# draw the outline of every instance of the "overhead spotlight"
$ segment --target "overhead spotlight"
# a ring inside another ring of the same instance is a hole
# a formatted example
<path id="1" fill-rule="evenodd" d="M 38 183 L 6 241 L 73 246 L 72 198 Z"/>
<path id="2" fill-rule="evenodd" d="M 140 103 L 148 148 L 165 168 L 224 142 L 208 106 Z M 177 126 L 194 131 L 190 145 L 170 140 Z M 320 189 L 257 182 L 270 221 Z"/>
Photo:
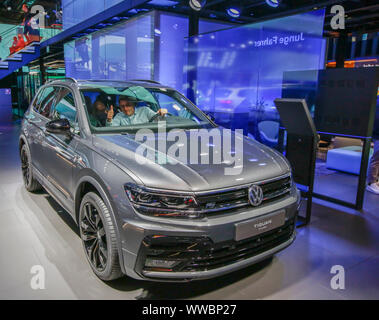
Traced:
<path id="1" fill-rule="evenodd" d="M 275 8 L 279 6 L 280 2 L 280 0 L 266 0 L 266 3 L 270 6 Z"/>
<path id="2" fill-rule="evenodd" d="M 241 10 L 239 8 L 235 7 L 231 7 L 227 9 L 227 11 L 228 15 L 234 18 L 239 18 L 241 14 Z"/>
<path id="3" fill-rule="evenodd" d="M 192 9 L 196 11 L 200 11 L 204 6 L 206 4 L 206 0 L 190 0 L 189 3 L 189 4 Z"/>

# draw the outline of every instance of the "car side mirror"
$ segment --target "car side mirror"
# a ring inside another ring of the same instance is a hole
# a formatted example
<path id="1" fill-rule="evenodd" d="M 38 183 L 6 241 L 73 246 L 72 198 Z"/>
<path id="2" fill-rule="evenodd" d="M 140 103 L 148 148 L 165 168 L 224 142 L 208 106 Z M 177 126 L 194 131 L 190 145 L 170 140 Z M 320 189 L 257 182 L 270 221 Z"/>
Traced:
<path id="1" fill-rule="evenodd" d="M 52 120 L 46 123 L 46 131 L 50 133 L 61 134 L 70 134 L 70 130 L 71 126 L 69 121 L 66 119 L 58 119 L 56 120 Z"/>

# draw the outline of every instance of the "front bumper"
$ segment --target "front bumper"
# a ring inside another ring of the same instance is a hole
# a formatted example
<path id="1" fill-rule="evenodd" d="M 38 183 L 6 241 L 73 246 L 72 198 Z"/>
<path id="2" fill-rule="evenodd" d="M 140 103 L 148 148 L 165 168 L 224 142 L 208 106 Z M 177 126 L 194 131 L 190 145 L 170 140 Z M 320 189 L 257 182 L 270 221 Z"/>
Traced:
<path id="1" fill-rule="evenodd" d="M 292 236 L 287 241 L 276 247 L 257 255 L 247 259 L 235 263 L 227 266 L 221 267 L 217 269 L 197 272 L 176 272 L 174 273 L 150 271 L 143 271 L 144 277 L 149 278 L 158 278 L 162 280 L 166 279 L 169 280 L 179 280 L 186 281 L 206 279 L 217 277 L 240 269 L 259 262 L 264 260 L 272 256 L 276 253 L 284 249 L 290 245 L 294 241 L 296 236 L 294 231 Z"/>
<path id="2" fill-rule="evenodd" d="M 295 239 L 296 233 L 293 221 L 289 221 L 283 228 L 279 228 L 253 238 L 240 241 L 228 241 L 214 245 L 210 239 L 193 239 L 192 242 L 188 241 L 185 248 L 180 249 L 180 239 L 175 239 L 177 243 L 176 248 L 167 247 L 160 251 L 159 246 L 152 244 L 152 239 L 145 239 L 144 244 L 140 251 L 138 260 L 142 263 L 137 264 L 137 272 L 146 278 L 158 278 L 162 280 L 180 280 L 184 281 L 205 279 L 223 275 L 261 261 L 270 257 L 290 245 Z M 165 259 L 173 258 L 180 260 L 179 264 L 170 271 L 156 271 L 157 268 L 148 268 L 144 267 L 144 262 L 146 258 Z M 164 248 L 165 238 L 158 238 L 162 242 L 161 248 Z"/>
<path id="3" fill-rule="evenodd" d="M 295 240 L 296 234 L 295 228 L 299 202 L 299 192 L 294 192 L 291 197 L 277 203 L 258 210 L 262 210 L 262 214 L 255 216 L 256 218 L 268 215 L 278 210 L 286 210 L 286 220 L 283 226 L 243 240 L 238 241 L 234 240 L 235 221 L 223 221 L 229 217 L 217 219 L 204 224 L 190 224 L 186 225 L 140 222 L 129 222 L 124 224 L 123 255 L 125 270 L 127 275 L 138 279 L 161 281 L 187 281 L 205 279 L 219 276 L 245 267 L 266 259 L 290 245 Z M 178 262 L 174 265 L 166 268 L 146 265 L 147 260 L 174 260 Z M 245 218 L 254 219 L 249 213 L 245 213 Z M 242 216 L 235 214 L 229 218 Z"/>

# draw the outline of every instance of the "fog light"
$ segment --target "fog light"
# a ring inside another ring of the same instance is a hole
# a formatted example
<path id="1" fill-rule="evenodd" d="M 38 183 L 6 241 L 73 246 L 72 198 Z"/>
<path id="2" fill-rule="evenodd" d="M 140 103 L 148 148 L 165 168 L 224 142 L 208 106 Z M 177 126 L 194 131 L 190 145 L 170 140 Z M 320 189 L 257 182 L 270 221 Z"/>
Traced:
<path id="1" fill-rule="evenodd" d="M 170 269 L 177 265 L 179 262 L 180 261 L 166 260 L 160 260 L 148 258 L 149 259 L 146 259 L 145 265 L 146 267 L 159 268 L 165 268 Z"/>

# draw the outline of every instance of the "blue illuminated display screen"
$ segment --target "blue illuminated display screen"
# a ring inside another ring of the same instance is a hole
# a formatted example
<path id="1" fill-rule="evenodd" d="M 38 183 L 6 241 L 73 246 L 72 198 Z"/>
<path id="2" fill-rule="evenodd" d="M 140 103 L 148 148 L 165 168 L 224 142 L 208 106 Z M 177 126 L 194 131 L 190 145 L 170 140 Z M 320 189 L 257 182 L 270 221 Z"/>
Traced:
<path id="1" fill-rule="evenodd" d="M 283 73 L 287 71 L 324 69 L 325 41 L 322 37 L 324 17 L 324 10 L 319 10 L 269 21 L 205 34 L 188 39 L 188 70 L 196 70 L 188 84 L 195 83 L 196 103 L 205 111 L 211 113 L 219 124 L 226 127 L 243 129 L 245 134 L 249 134 L 258 140 L 273 146 L 277 143 L 277 134 L 279 126 L 279 115 L 272 100 L 282 97 L 282 87 Z"/>
<path id="2" fill-rule="evenodd" d="M 100 13 L 109 8 L 123 1 L 124 0 L 62 0 L 63 20 L 63 28 L 67 29 L 95 15 Z"/>

